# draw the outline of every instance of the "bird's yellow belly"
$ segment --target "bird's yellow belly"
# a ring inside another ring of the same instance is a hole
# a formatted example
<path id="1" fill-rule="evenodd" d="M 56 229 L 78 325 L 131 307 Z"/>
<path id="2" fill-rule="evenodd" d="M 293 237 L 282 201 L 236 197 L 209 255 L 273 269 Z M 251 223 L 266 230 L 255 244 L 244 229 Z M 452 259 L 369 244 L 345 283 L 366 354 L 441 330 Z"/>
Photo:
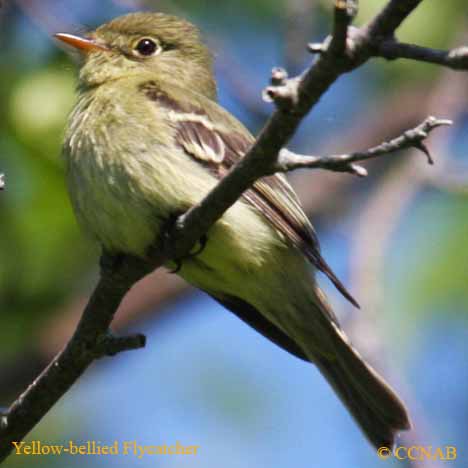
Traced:
<path id="1" fill-rule="evenodd" d="M 265 289 L 267 284 L 279 283 L 279 272 L 284 270 L 289 256 L 294 253 L 277 232 L 267 223 L 265 219 L 251 208 L 243 203 L 238 202 L 208 231 L 206 245 L 202 252 L 193 258 L 189 258 L 182 261 L 182 267 L 179 274 L 190 283 L 199 288 L 214 294 L 218 292 L 239 297 L 251 303 L 265 294 L 258 294 L 259 289 Z"/>

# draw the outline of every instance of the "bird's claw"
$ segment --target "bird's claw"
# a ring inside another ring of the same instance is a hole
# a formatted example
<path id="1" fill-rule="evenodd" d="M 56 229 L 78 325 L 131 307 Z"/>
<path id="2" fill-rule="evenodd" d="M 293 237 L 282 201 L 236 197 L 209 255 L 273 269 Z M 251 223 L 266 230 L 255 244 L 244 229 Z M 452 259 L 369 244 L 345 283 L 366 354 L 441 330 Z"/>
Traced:
<path id="1" fill-rule="evenodd" d="M 169 271 L 169 273 L 174 274 L 178 273 L 181 269 L 183 265 L 183 260 L 192 259 L 194 258 L 203 252 L 207 244 L 208 240 L 208 238 L 206 234 L 204 234 L 199 240 L 199 246 L 195 252 L 191 252 L 185 256 L 181 258 L 175 259 L 173 260 L 176 265 L 175 269 Z"/>
<path id="2" fill-rule="evenodd" d="M 198 249 L 194 252 L 189 253 L 188 257 L 190 258 L 194 258 L 195 257 L 203 252 L 207 244 L 208 240 L 208 238 L 206 234 L 204 234 L 199 240 L 199 245 Z"/>
<path id="3" fill-rule="evenodd" d="M 182 261 L 179 259 L 175 259 L 177 260 L 173 260 L 176 265 L 177 266 L 173 269 L 169 270 L 170 275 L 171 274 L 175 274 L 179 272 L 181 270 L 182 266 Z"/>
<path id="4" fill-rule="evenodd" d="M 170 270 L 169 269 L 169 273 L 174 274 L 178 273 L 181 269 L 183 265 L 183 261 L 195 258 L 197 256 L 203 252 L 206 246 L 208 239 L 207 235 L 205 233 L 199 240 L 199 245 L 194 252 L 190 252 L 184 256 L 171 259 L 175 264 L 175 268 Z M 170 247 L 171 243 L 171 233 L 178 218 L 182 213 L 173 213 L 167 220 L 162 230 L 162 240 L 163 244 Z"/>

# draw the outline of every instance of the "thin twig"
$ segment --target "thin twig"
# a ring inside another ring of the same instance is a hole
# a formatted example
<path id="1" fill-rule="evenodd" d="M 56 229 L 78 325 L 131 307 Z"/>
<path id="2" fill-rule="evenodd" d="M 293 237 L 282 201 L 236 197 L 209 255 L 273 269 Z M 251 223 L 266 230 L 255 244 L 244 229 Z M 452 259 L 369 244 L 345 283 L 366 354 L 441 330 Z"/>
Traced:
<path id="1" fill-rule="evenodd" d="M 334 17 L 333 31 L 330 46 L 330 50 L 337 55 L 342 55 L 345 53 L 347 46 L 348 28 L 351 23 L 356 11 L 356 6 L 354 1 L 340 0 L 335 0 Z"/>
<path id="2" fill-rule="evenodd" d="M 421 124 L 414 128 L 405 132 L 396 138 L 364 151 L 338 155 L 324 156 L 298 155 L 284 148 L 281 152 L 278 159 L 275 172 L 287 172 L 295 169 L 304 168 L 320 168 L 338 172 L 348 172 L 360 176 L 367 176 L 367 172 L 365 168 L 354 163 L 374 158 L 412 147 L 421 150 L 426 154 L 429 164 L 434 164 L 429 152 L 423 142 L 428 136 L 431 131 L 440 126 L 453 124 L 450 120 L 443 120 L 432 117 L 428 117 Z"/>
<path id="3" fill-rule="evenodd" d="M 468 70 L 468 47 L 464 46 L 459 47 L 449 50 L 442 50 L 424 47 L 412 44 L 404 43 L 391 39 L 383 42 L 379 45 L 373 55 L 389 60 L 400 59 L 408 59 L 422 62 L 426 62 L 444 66 L 456 70 Z"/>

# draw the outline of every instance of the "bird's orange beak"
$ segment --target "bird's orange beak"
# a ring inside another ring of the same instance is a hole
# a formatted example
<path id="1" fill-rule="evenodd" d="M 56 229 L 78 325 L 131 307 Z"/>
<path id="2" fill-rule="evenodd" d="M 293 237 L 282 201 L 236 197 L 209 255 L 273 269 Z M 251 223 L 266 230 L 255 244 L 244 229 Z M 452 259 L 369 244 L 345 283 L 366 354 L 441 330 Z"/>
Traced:
<path id="1" fill-rule="evenodd" d="M 55 33 L 54 37 L 68 45 L 73 47 L 81 51 L 85 52 L 89 52 L 95 50 L 109 51 L 110 49 L 104 45 L 100 44 L 94 40 L 66 33 Z"/>

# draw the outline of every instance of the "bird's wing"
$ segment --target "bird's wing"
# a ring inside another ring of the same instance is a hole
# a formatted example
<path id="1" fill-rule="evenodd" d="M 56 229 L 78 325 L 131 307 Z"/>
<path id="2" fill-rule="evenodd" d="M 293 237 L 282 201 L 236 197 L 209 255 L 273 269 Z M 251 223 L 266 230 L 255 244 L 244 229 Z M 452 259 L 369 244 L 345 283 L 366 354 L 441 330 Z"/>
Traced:
<path id="1" fill-rule="evenodd" d="M 249 149 L 254 139 L 245 127 L 216 103 L 203 96 L 191 94 L 190 104 L 182 104 L 186 99 L 177 99 L 165 92 L 154 82 L 148 82 L 140 87 L 155 103 L 167 109 L 169 120 L 174 128 L 176 142 L 186 153 L 203 164 L 218 178 L 222 178 L 229 170 Z M 315 231 L 302 209 L 294 191 L 282 174 L 275 174 L 259 180 L 248 190 L 243 195 L 244 200 L 259 210 L 272 225 L 285 236 L 289 243 L 300 250 L 316 268 L 326 274 L 340 292 L 355 306 L 360 307 L 333 272 L 321 255 L 319 244 Z"/>
<path id="2" fill-rule="evenodd" d="M 278 346 L 295 356 L 305 361 L 311 361 L 296 342 L 266 318 L 254 307 L 240 298 L 218 294 L 208 293 L 217 301 L 233 313 L 244 322 L 259 332 Z"/>

